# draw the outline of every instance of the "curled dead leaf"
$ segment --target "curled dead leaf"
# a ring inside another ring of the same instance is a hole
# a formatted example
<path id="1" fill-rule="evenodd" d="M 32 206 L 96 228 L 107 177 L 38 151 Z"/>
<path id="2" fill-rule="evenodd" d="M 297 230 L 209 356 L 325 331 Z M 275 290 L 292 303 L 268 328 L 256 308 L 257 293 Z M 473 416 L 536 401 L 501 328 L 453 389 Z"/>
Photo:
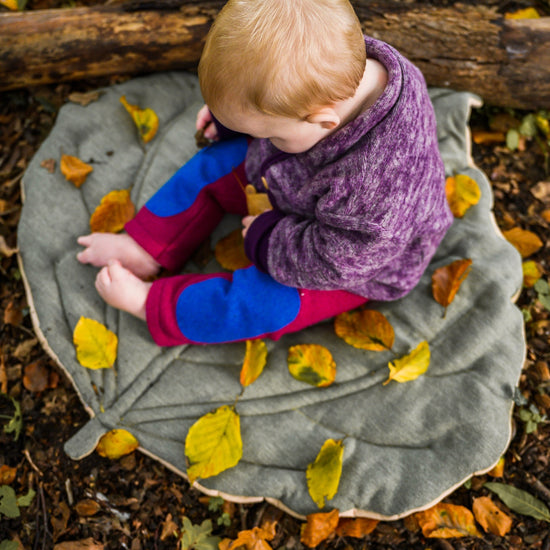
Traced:
<path id="1" fill-rule="evenodd" d="M 475 498 L 473 502 L 473 511 L 475 518 L 477 521 L 485 531 L 501 537 L 505 536 L 510 530 L 512 526 L 512 519 L 506 514 L 493 502 L 491 498 L 486 496 L 484 497 Z"/>
<path id="2" fill-rule="evenodd" d="M 301 542 L 308 547 L 313 548 L 334 534 L 338 525 L 339 519 L 339 511 L 335 509 L 327 513 L 308 514 L 306 523 L 301 526 Z"/>
<path id="3" fill-rule="evenodd" d="M 65 178 L 72 183 L 78 188 L 85 182 L 89 174 L 93 171 L 93 167 L 74 156 L 66 155 L 62 155 L 60 163 L 60 169 Z"/>
<path id="4" fill-rule="evenodd" d="M 93 213 L 90 219 L 90 228 L 92 232 L 118 233 L 123 229 L 125 224 L 133 218 L 135 214 L 135 207 L 132 201 L 128 190 L 114 190 L 105 195 Z"/>
<path id="5" fill-rule="evenodd" d="M 468 275 L 472 264 L 472 259 L 461 259 L 436 269 L 432 275 L 432 290 L 434 298 L 441 305 L 446 308 L 452 303 L 461 285 Z"/>
<path id="6" fill-rule="evenodd" d="M 120 96 L 120 101 L 131 116 L 137 128 L 140 137 L 145 144 L 152 140 L 158 131 L 159 122 L 157 114 L 151 108 L 141 108 L 136 105 L 129 104 L 124 96 Z"/>
<path id="7" fill-rule="evenodd" d="M 414 514 L 415 519 L 417 520 L 422 530 L 424 536 L 430 538 L 448 538 L 470 536 L 475 536 L 479 538 L 480 534 L 475 525 L 473 514 L 466 508 L 462 506 L 445 503 L 440 503 L 425 511 Z"/>

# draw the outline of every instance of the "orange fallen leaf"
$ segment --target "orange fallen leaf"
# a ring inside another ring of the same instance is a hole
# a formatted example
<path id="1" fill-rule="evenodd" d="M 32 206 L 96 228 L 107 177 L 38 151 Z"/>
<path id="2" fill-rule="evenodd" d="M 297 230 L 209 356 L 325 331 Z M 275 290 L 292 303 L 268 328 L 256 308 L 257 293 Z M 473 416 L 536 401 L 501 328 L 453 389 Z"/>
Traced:
<path id="1" fill-rule="evenodd" d="M 525 258 L 537 252 L 543 245 L 543 243 L 539 237 L 534 233 L 530 231 L 522 229 L 518 227 L 515 227 L 511 229 L 503 232 L 504 237 L 517 249 L 523 258 Z"/>
<path id="2" fill-rule="evenodd" d="M 50 370 L 40 361 L 36 361 L 27 365 L 24 370 L 23 384 L 26 389 L 32 392 L 41 392 L 49 387 L 49 378 Z"/>
<path id="3" fill-rule="evenodd" d="M 472 130 L 472 137 L 473 141 L 477 144 L 488 144 L 501 143 L 505 142 L 506 138 L 505 133 L 501 131 L 488 131 L 477 129 Z"/>
<path id="4" fill-rule="evenodd" d="M 247 550 L 272 550 L 272 547 L 266 542 L 273 539 L 275 533 L 265 530 L 259 527 L 254 527 L 253 529 L 241 531 L 238 534 L 238 538 L 231 543 L 228 547 L 228 550 L 235 550 L 244 546 Z"/>
<path id="5" fill-rule="evenodd" d="M 13 300 L 11 300 L 6 307 L 4 311 L 4 324 L 9 324 L 13 326 L 19 326 L 23 320 L 23 315 L 21 306 L 17 306 Z"/>
<path id="6" fill-rule="evenodd" d="M 26 4 L 27 0 L 0 0 L 0 4 L 13 11 L 19 11 L 23 10 Z"/>
<path id="7" fill-rule="evenodd" d="M 362 538 L 372 533 L 378 524 L 378 520 L 366 518 L 340 518 L 336 531 L 336 535 L 344 537 Z"/>
<path id="8" fill-rule="evenodd" d="M 104 544 L 96 541 L 91 537 L 76 541 L 68 541 L 54 544 L 53 550 L 104 550 Z"/>
<path id="9" fill-rule="evenodd" d="M 138 440 L 129 432 L 123 429 L 113 429 L 102 436 L 97 445 L 96 450 L 100 456 L 112 459 L 117 459 L 128 454 L 129 454 L 138 448 L 139 444 Z"/>
<path id="10" fill-rule="evenodd" d="M 60 163 L 60 169 L 65 178 L 72 183 L 78 188 L 85 182 L 89 174 L 93 171 L 93 167 L 74 156 L 66 155 L 62 155 Z"/>
<path id="11" fill-rule="evenodd" d="M 475 498 L 473 502 L 473 510 L 475 518 L 485 531 L 501 537 L 505 536 L 510 530 L 512 526 L 512 519 L 506 514 L 494 503 L 490 497 L 483 497 Z"/>
<path id="12" fill-rule="evenodd" d="M 308 515 L 306 523 L 301 526 L 301 542 L 305 545 L 311 548 L 315 547 L 323 541 L 327 539 L 336 532 L 339 520 L 339 511 L 336 509 L 326 513 L 317 513 Z"/>
<path id="13" fill-rule="evenodd" d="M 4 464 L 4 465 L 0 466 L 0 485 L 10 485 L 15 480 L 16 476 L 17 468 L 15 467 L 10 467 Z"/>
<path id="14" fill-rule="evenodd" d="M 147 143 L 153 139 L 157 132 L 159 124 L 158 116 L 156 114 L 152 109 L 148 108 L 143 109 L 136 105 L 129 104 L 124 96 L 120 96 L 120 100 L 132 118 L 138 130 L 139 135 L 144 143 Z"/>
<path id="15" fill-rule="evenodd" d="M 503 477 L 504 475 L 505 461 L 505 457 L 501 457 L 498 462 L 488 473 L 489 476 L 494 477 Z"/>
<path id="16" fill-rule="evenodd" d="M 367 310 L 357 310 L 343 313 L 337 316 L 334 321 L 334 325 L 335 333 L 347 343 L 357 348 L 375 351 L 383 351 L 392 349 L 394 341 L 394 329 L 385 316 L 380 311 L 365 309 Z"/>
<path id="17" fill-rule="evenodd" d="M 546 222 L 550 223 L 550 209 L 546 209 L 541 212 L 541 216 Z"/>
<path id="18" fill-rule="evenodd" d="M 478 203 L 481 197 L 481 192 L 476 181 L 464 174 L 456 174 L 458 175 L 448 177 L 446 181 L 446 192 L 447 198 L 451 211 L 456 218 L 462 218 L 468 209 L 472 206 Z"/>
<path id="19" fill-rule="evenodd" d="M 452 302 L 461 285 L 468 275 L 472 264 L 472 259 L 461 259 L 436 269 L 432 275 L 432 291 L 435 300 L 444 307 L 447 308 Z"/>
<path id="20" fill-rule="evenodd" d="M 253 383 L 261 374 L 265 366 L 267 359 L 267 348 L 265 342 L 262 340 L 248 340 L 246 343 L 246 348 L 245 357 L 240 375 L 240 383 L 245 387 Z"/>
<path id="21" fill-rule="evenodd" d="M 289 347 L 288 353 L 288 365 L 289 371 L 294 378 L 300 381 L 319 387 L 325 387 L 330 385 L 334 382 L 336 374 L 336 365 L 332 355 L 328 349 L 323 346 L 315 344 L 302 344 Z"/>
<path id="22" fill-rule="evenodd" d="M 85 499 L 80 501 L 75 505 L 75 509 L 77 513 L 80 517 L 90 517 L 94 515 L 101 509 L 101 506 L 98 502 L 91 499 Z"/>
<path id="23" fill-rule="evenodd" d="M 245 186 L 245 193 L 248 211 L 248 215 L 254 216 L 259 215 L 266 211 L 272 210 L 272 206 L 269 199 L 267 193 L 261 193 L 256 190 L 255 187 L 250 184 Z"/>
<path id="24" fill-rule="evenodd" d="M 446 538 L 470 536 L 481 536 L 475 525 L 473 514 L 466 508 L 462 506 L 444 503 L 440 503 L 425 511 L 414 514 L 415 518 L 418 522 L 422 530 L 424 536 L 430 538 Z"/>
<path id="25" fill-rule="evenodd" d="M 215 247 L 214 253 L 217 261 L 223 268 L 232 271 L 248 267 L 251 263 L 247 257 L 244 250 L 244 240 L 240 229 L 236 229 L 225 237 L 219 240 Z"/>
<path id="26" fill-rule="evenodd" d="M 132 201 L 128 190 L 114 190 L 105 195 L 93 213 L 90 219 L 90 228 L 92 232 L 116 233 L 122 230 L 126 222 L 130 221 L 135 216 L 135 207 Z"/>

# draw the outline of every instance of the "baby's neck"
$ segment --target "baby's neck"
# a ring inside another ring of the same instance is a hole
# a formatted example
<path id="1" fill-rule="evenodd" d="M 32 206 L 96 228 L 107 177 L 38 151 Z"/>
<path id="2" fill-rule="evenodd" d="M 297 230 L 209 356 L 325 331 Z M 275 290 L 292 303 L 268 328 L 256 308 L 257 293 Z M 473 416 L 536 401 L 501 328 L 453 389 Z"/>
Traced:
<path id="1" fill-rule="evenodd" d="M 386 87 L 388 78 L 388 74 L 386 69 L 381 63 L 374 59 L 367 59 L 365 70 L 361 81 L 354 96 L 335 105 L 335 109 L 341 117 L 342 122 L 341 126 L 346 124 L 364 112 L 372 106 L 382 94 Z"/>

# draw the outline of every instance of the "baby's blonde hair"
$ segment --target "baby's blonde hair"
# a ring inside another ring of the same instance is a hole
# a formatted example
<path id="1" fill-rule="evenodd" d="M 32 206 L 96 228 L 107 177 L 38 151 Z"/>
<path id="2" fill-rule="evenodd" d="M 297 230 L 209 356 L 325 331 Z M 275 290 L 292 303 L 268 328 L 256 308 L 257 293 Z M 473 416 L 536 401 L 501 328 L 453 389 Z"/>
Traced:
<path id="1" fill-rule="evenodd" d="M 214 112 L 220 108 L 239 108 L 244 111 L 252 109 L 268 115 L 304 118 L 317 108 L 332 105 L 353 96 L 363 76 L 366 60 L 365 44 L 359 21 L 348 0 L 229 0 L 216 19 L 208 35 L 199 66 L 199 81 L 205 101 Z"/>

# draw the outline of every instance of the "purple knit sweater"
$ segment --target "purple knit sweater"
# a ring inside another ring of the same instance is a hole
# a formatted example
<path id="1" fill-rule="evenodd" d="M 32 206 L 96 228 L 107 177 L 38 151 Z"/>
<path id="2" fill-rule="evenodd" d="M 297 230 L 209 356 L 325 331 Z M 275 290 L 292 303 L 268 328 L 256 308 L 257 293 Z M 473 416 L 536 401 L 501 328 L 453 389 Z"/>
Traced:
<path id="1" fill-rule="evenodd" d="M 406 294 L 416 285 L 453 219 L 447 204 L 444 187 L 444 169 L 438 148 L 435 117 L 423 77 L 418 69 L 389 45 L 366 36 L 367 57 L 379 60 L 388 70 L 388 86 L 375 104 L 361 115 L 305 152 L 293 155 L 280 152 L 266 138 L 251 141 L 245 164 L 248 178 L 260 191 L 265 191 L 260 178 L 266 177 L 274 210 L 260 215 L 250 227 L 245 242 L 247 253 L 257 266 L 285 285 L 311 289 L 346 290 L 374 300 L 393 300 Z"/>

